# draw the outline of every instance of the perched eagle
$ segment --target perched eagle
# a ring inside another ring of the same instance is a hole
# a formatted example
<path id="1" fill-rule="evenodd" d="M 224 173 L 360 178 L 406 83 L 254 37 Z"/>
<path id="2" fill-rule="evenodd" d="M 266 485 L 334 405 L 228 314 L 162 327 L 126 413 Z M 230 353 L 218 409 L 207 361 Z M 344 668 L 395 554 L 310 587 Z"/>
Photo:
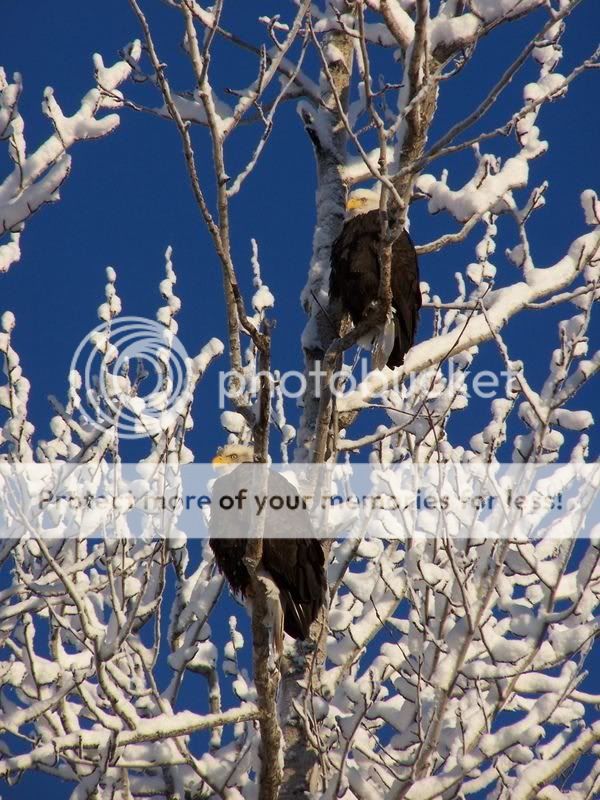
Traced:
<path id="1" fill-rule="evenodd" d="M 361 321 L 371 303 L 377 299 L 380 279 L 379 247 L 380 241 L 379 193 L 366 189 L 359 189 L 350 194 L 347 205 L 348 215 L 341 232 L 333 244 L 331 253 L 330 300 L 340 302 L 343 312 L 348 313 L 356 326 Z M 392 246 L 391 281 L 393 316 L 384 347 L 384 356 L 374 367 L 381 368 L 387 358 L 387 366 L 393 368 L 401 365 L 407 352 L 413 346 L 421 304 L 421 297 L 417 256 L 410 237 L 404 230 Z"/>
<path id="2" fill-rule="evenodd" d="M 275 650 L 281 655 L 283 645 L 283 631 L 296 640 L 308 639 L 310 627 L 325 601 L 326 585 L 324 554 L 321 542 L 315 538 L 309 514 L 296 488 L 286 478 L 269 469 L 267 494 L 268 498 L 284 498 L 284 508 L 276 510 L 266 506 L 261 567 L 258 574 L 266 589 L 269 620 Z M 249 535 L 258 507 L 252 494 L 254 453 L 253 448 L 239 445 L 227 445 L 219 451 L 212 463 L 219 468 L 230 468 L 213 485 L 209 530 L 211 537 L 209 541 L 219 570 L 225 575 L 233 591 L 252 602 L 252 590 L 250 577 L 244 562 Z M 273 538 L 284 533 L 287 538 Z"/>

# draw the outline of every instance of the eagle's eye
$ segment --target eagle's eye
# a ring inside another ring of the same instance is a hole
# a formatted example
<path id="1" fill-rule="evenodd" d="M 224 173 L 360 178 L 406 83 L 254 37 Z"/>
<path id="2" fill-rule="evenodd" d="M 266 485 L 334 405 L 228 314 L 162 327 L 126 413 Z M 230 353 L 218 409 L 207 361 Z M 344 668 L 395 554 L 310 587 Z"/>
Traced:
<path id="1" fill-rule="evenodd" d="M 232 462 L 236 462 L 239 460 L 239 456 L 236 454 L 232 454 L 230 457 L 230 458 Z"/>

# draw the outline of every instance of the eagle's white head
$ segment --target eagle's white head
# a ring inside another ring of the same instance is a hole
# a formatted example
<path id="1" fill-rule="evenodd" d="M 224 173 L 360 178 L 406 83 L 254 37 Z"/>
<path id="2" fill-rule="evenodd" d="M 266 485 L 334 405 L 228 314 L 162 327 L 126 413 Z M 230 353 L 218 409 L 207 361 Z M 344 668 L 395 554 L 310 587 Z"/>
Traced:
<path id="1" fill-rule="evenodd" d="M 253 463 L 254 459 L 254 447 L 238 444 L 228 444 L 218 450 L 216 455 L 212 461 L 213 465 L 219 467 L 235 466 L 241 463 Z"/>
<path id="2" fill-rule="evenodd" d="M 347 200 L 346 207 L 347 217 L 350 218 L 379 208 L 380 198 L 380 191 L 366 188 L 359 188 L 350 193 Z"/>

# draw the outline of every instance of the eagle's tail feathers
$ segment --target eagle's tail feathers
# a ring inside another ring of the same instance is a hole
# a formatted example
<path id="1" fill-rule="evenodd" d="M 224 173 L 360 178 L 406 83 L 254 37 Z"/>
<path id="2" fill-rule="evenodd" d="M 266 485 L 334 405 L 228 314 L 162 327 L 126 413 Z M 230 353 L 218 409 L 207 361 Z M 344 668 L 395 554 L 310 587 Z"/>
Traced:
<path id="1" fill-rule="evenodd" d="M 282 593 L 269 573 L 262 569 L 257 572 L 257 576 L 265 588 L 266 608 L 266 614 L 265 623 L 269 630 L 269 639 L 270 659 L 279 658 L 283 652 L 284 628 L 284 613 Z"/>
<path id="2" fill-rule="evenodd" d="M 382 369 L 388 362 L 390 355 L 393 351 L 398 334 L 399 336 L 397 317 L 396 313 L 390 313 L 384 325 L 375 335 L 372 346 L 372 364 L 374 369 Z"/>
<path id="3" fill-rule="evenodd" d="M 397 313 L 393 313 L 394 336 L 393 345 L 389 352 L 387 359 L 387 366 L 392 369 L 402 365 L 404 362 L 404 358 L 407 348 L 403 346 L 404 338 L 401 322 Z"/>
<path id="4" fill-rule="evenodd" d="M 311 621 L 309 611 L 304 603 L 296 602 L 287 591 L 285 594 L 285 615 L 286 629 L 289 635 L 297 639 L 308 639 Z"/>

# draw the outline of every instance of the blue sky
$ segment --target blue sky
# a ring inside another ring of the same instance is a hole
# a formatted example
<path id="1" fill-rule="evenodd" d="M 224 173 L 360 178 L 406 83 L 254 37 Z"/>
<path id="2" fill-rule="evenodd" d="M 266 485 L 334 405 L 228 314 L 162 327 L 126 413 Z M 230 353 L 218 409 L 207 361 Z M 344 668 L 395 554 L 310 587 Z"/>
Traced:
<path id="1" fill-rule="evenodd" d="M 22 260 L 0 278 L 0 313 L 10 308 L 18 319 L 13 341 L 32 385 L 31 416 L 40 436 L 48 436 L 49 394 L 65 398 L 67 370 L 80 340 L 97 324 L 96 308 L 103 300 L 106 266 L 114 266 L 125 313 L 152 317 L 161 302 L 157 284 L 164 276 L 164 250 L 171 244 L 178 281 L 175 292 L 181 297 L 180 338 L 193 355 L 211 336 L 225 337 L 220 268 L 190 193 L 177 133 L 166 121 L 125 111 L 118 131 L 100 141 L 79 144 L 72 150 L 73 164 L 59 203 L 45 207 L 30 221 L 21 240 Z M 277 297 L 273 365 L 283 369 L 301 369 L 300 334 L 305 320 L 297 298 L 305 281 L 314 223 L 315 170 L 311 148 L 292 103 L 284 104 L 270 142 L 258 167 L 232 205 L 234 255 L 243 287 L 251 286 L 250 238 L 258 239 L 264 279 Z M 18 70 L 23 75 L 24 93 L 20 104 L 30 152 L 52 132 L 40 109 L 43 89 L 51 84 L 65 113 L 74 113 L 83 94 L 93 85 L 92 53 L 100 52 L 108 65 L 115 60 L 119 49 L 140 34 L 127 0 L 32 2 L 4 0 L 0 33 L 0 62 L 9 75 Z M 539 123 L 551 150 L 534 165 L 534 181 L 550 180 L 546 209 L 534 216 L 529 231 L 538 265 L 550 265 L 563 255 L 571 241 L 586 230 L 578 198 L 583 188 L 599 188 L 597 75 L 585 74 L 572 84 L 567 98 L 543 109 Z M 445 85 L 433 138 L 472 109 L 543 21 L 537 15 L 493 35 L 480 44 L 473 60 L 456 81 Z M 544 316 L 531 313 L 510 324 L 506 337 L 516 356 L 525 360 L 534 379 L 543 380 L 551 350 L 556 344 L 554 323 L 573 312 L 572 307 Z M 158 0 L 143 3 L 155 28 L 160 51 L 175 87 L 189 90 L 193 83 L 177 45 L 181 30 L 178 16 Z M 198 461 L 209 459 L 224 439 L 216 409 L 216 367 L 201 387 L 195 407 L 196 425 L 189 442 Z M 559 68 L 564 74 L 594 51 L 600 26 L 600 4 L 585 0 L 572 16 L 564 39 L 565 57 Z M 450 300 L 453 274 L 471 260 L 476 235 L 467 244 L 421 259 L 422 278 Z M 214 80 L 217 89 L 247 85 L 255 75 L 255 58 L 216 42 L 214 62 L 219 65 Z M 255 17 L 283 10 L 280 2 L 226 2 L 225 24 L 247 38 L 263 35 Z M 424 243 L 456 227 L 447 217 L 430 217 L 422 203 L 413 207 L 411 233 L 416 243 Z M 488 407 L 482 403 L 452 420 L 452 436 L 465 443 L 487 420 Z M 232 171 L 244 163 L 259 132 L 250 126 L 236 133 L 227 151 Z M 485 130 L 503 121 L 516 107 L 523 83 L 518 80 L 507 90 L 505 102 L 485 120 Z M 507 282 L 517 275 L 502 256 L 504 247 L 514 245 L 517 232 L 504 222 L 495 262 Z M 447 165 L 454 187 L 468 176 L 473 157 L 467 155 L 430 168 L 437 175 Z M 210 160 L 206 132 L 193 130 L 201 175 L 210 188 Z M 481 352 L 486 369 L 500 366 L 493 345 Z M 5 793 L 7 798 L 25 798 L 33 784 L 25 782 Z M 516 147 L 512 139 L 488 147 L 503 156 Z M 4 147 L 0 145 L 0 177 L 11 168 Z M 431 316 L 423 314 L 421 339 L 431 327 Z M 596 399 L 591 389 L 582 397 L 593 410 Z M 46 791 L 47 797 L 66 797 L 64 789 Z"/>

